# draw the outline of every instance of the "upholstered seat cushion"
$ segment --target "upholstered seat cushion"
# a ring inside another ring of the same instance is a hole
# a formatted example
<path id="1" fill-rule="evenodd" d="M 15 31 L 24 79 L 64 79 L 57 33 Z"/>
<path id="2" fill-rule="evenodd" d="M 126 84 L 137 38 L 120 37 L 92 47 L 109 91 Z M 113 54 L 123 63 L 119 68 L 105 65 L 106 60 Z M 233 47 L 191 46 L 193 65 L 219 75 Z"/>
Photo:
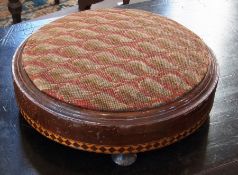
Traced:
<path id="1" fill-rule="evenodd" d="M 148 109 L 157 107 L 175 100 L 192 91 L 203 79 L 208 71 L 208 67 L 211 61 L 210 51 L 200 38 L 190 31 L 181 25 L 164 17 L 147 12 L 136 10 L 112 9 L 100 9 L 102 10 L 80 12 L 62 18 L 42 28 L 31 36 L 26 43 L 22 55 L 22 61 L 24 69 L 30 79 L 39 90 L 52 97 L 61 101 L 83 108 L 92 110 L 109 111 L 135 111 Z"/>

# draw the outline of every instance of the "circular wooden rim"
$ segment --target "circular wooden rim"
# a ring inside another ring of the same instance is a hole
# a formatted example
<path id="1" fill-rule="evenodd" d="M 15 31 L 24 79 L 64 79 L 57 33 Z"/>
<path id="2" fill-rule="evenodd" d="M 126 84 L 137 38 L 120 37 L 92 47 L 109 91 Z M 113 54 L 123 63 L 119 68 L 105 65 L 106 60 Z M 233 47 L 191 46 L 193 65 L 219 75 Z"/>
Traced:
<path id="1" fill-rule="evenodd" d="M 212 52 L 211 53 L 212 60 L 207 73 L 203 80 L 200 84 L 187 94 L 171 103 L 155 108 L 141 111 L 131 112 L 106 112 L 89 110 L 70 105 L 55 99 L 43 93 L 35 87 L 24 70 L 21 61 L 21 56 L 26 40 L 18 49 L 14 56 L 12 64 L 12 70 L 16 96 L 19 107 L 23 116 L 29 124 L 39 132 L 50 139 L 73 148 L 100 153 L 118 154 L 119 153 L 136 153 L 160 148 L 171 144 L 189 135 L 198 129 L 204 122 L 207 118 L 212 107 L 213 101 L 218 80 L 218 70 L 216 60 Z M 65 128 L 70 130 L 67 132 L 59 131 L 59 128 Z M 100 139 L 97 135 L 101 134 Z"/>
<path id="2" fill-rule="evenodd" d="M 211 63 L 208 68 L 208 71 L 201 83 L 191 91 L 182 97 L 170 103 L 162 105 L 159 107 L 141 111 L 123 112 L 115 112 L 95 111 L 77 107 L 55 99 L 43 93 L 35 87 L 24 70 L 22 66 L 21 59 L 22 52 L 26 42 L 26 40 L 17 50 L 12 63 L 13 78 L 17 86 L 21 88 L 21 92 L 34 102 L 36 105 L 40 106 L 45 110 L 50 112 L 57 113 L 60 111 L 59 115 L 63 115 L 74 121 L 84 121 L 101 123 L 105 124 L 115 121 L 121 124 L 125 124 L 124 121 L 135 124 L 136 123 L 152 123 L 170 119 L 172 118 L 188 112 L 198 105 L 207 98 L 212 92 L 216 86 L 218 79 L 218 73 L 216 60 L 212 52 L 210 53 L 212 58 Z"/>

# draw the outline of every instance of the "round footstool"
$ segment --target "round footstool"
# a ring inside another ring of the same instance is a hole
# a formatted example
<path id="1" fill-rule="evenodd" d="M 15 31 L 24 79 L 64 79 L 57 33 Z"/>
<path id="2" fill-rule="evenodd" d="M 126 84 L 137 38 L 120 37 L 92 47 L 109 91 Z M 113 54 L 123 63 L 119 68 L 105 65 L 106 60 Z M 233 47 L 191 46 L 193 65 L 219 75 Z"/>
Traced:
<path id="1" fill-rule="evenodd" d="M 174 143 L 191 134 L 199 128 L 206 120 L 212 107 L 218 78 L 217 65 L 214 55 L 198 36 L 176 22 L 152 13 L 136 10 L 112 9 L 102 9 L 93 11 L 86 11 L 72 14 L 57 20 L 43 27 L 27 39 L 19 48 L 14 57 L 12 68 L 16 98 L 22 115 L 31 126 L 43 135 L 50 139 L 67 146 L 78 149 L 93 152 L 111 154 L 114 161 L 120 165 L 129 165 L 135 161 L 137 153 L 157 149 Z"/>

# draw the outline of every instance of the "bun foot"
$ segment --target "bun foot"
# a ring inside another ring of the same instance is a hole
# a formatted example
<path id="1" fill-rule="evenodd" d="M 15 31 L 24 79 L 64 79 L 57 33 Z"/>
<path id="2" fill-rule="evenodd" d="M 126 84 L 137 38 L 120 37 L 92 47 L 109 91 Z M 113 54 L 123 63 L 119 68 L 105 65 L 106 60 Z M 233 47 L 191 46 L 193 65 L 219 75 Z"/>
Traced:
<path id="1" fill-rule="evenodd" d="M 137 154 L 114 154 L 116 155 L 112 155 L 112 159 L 114 162 L 115 163 L 118 165 L 123 166 L 129 166 L 133 164 L 136 160 L 137 158 Z"/>

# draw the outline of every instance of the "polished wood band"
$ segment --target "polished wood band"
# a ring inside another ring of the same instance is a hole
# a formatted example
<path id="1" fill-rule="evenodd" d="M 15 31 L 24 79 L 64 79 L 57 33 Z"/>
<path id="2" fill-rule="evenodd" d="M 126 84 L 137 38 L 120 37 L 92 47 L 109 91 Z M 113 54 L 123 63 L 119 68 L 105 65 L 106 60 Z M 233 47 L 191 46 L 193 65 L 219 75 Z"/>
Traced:
<path id="1" fill-rule="evenodd" d="M 170 137 L 163 138 L 159 140 L 142 144 L 130 145 L 119 146 L 107 145 L 99 145 L 88 143 L 82 142 L 78 140 L 73 140 L 56 134 L 46 129 L 37 123 L 33 120 L 31 118 L 28 114 L 21 109 L 20 110 L 20 111 L 25 120 L 36 130 L 41 134 L 46 137 L 56 142 L 69 147 L 86 151 L 91 152 L 101 153 L 108 154 L 120 154 L 135 153 L 148 151 L 158 149 L 167 146 L 176 142 L 184 138 L 193 133 L 208 119 L 208 115 L 204 115 L 201 119 L 201 120 L 191 127 L 183 131 L 182 132 Z"/>

